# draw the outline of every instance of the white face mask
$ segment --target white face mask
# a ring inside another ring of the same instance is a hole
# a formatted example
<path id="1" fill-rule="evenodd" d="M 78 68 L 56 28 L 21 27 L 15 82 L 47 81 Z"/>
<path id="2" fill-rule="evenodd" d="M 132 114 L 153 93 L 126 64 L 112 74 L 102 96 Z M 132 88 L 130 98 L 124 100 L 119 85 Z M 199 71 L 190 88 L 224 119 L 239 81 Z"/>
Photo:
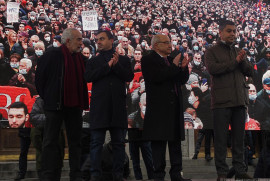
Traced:
<path id="1" fill-rule="evenodd" d="M 41 50 L 35 50 L 36 55 L 38 56 L 42 56 L 43 55 L 43 51 Z"/>
<path id="2" fill-rule="evenodd" d="M 143 42 L 141 43 L 142 47 L 145 47 L 146 43 L 145 45 L 145 42 Z"/>
<path id="3" fill-rule="evenodd" d="M 177 45 L 177 41 L 173 41 L 172 43 L 175 47 Z"/>
<path id="4" fill-rule="evenodd" d="M 180 35 L 183 36 L 185 35 L 185 32 L 181 32 Z"/>
<path id="5" fill-rule="evenodd" d="M 265 90 L 267 94 L 270 94 L 270 90 Z"/>
<path id="6" fill-rule="evenodd" d="M 58 46 L 57 42 L 53 42 L 53 47 L 58 47 Z"/>
<path id="7" fill-rule="evenodd" d="M 258 97 L 257 96 L 256 94 L 249 94 L 249 99 L 253 101 L 254 100 Z"/>
<path id="8" fill-rule="evenodd" d="M 196 97 L 191 95 L 190 95 L 188 99 L 189 104 L 192 105 L 197 101 Z"/>
<path id="9" fill-rule="evenodd" d="M 13 68 L 18 69 L 19 67 L 19 63 L 10 63 L 10 66 Z"/>
<path id="10" fill-rule="evenodd" d="M 19 73 L 24 75 L 27 74 L 27 70 L 25 69 L 19 69 Z"/>
<path id="11" fill-rule="evenodd" d="M 35 17 L 31 16 L 30 18 L 32 21 L 35 20 Z"/>
<path id="12" fill-rule="evenodd" d="M 195 60 L 194 59 L 194 64 L 198 66 L 199 64 L 200 66 L 200 62 Z"/>
<path id="13" fill-rule="evenodd" d="M 194 46 L 193 48 L 196 52 L 197 50 L 198 52 L 199 48 L 198 46 Z"/>
<path id="14" fill-rule="evenodd" d="M 28 56 L 25 52 L 24 57 L 24 58 L 28 58 Z"/>
<path id="15" fill-rule="evenodd" d="M 50 41 L 50 37 L 46 37 L 45 39 L 44 37 L 45 41 L 49 42 Z"/>
<path id="16" fill-rule="evenodd" d="M 119 41 L 122 40 L 123 36 L 117 36 L 117 37 Z"/>

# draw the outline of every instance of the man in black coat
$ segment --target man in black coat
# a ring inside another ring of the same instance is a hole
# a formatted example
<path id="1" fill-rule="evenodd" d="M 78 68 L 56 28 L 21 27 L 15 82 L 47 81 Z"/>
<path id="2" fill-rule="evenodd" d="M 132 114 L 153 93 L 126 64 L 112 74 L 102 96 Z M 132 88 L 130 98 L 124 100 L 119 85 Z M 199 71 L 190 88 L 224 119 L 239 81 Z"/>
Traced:
<path id="1" fill-rule="evenodd" d="M 181 140 L 184 140 L 184 122 L 181 87 L 180 86 L 186 83 L 189 77 L 188 66 L 189 60 L 186 56 L 180 64 L 181 54 L 178 55 L 173 59 L 167 56 L 171 53 L 171 45 L 169 37 L 165 35 L 155 35 L 151 42 L 153 50 L 150 54 L 142 58 L 142 72 L 145 80 L 146 92 L 147 96 L 146 101 L 147 106 L 145 115 L 143 137 L 147 140 L 151 140 L 152 152 L 154 168 L 154 180 L 164 180 L 165 174 L 164 170 L 166 165 L 165 158 L 166 146 L 168 141 L 171 166 L 170 175 L 172 181 L 177 181 L 190 180 L 182 178 L 180 173 L 182 169 L 182 163 Z"/>
<path id="2" fill-rule="evenodd" d="M 84 79 L 84 63 L 80 49 L 82 42 L 82 35 L 76 28 L 67 28 L 63 33 L 61 39 L 62 43 L 61 47 L 52 49 L 39 58 L 37 65 L 35 84 L 39 95 L 44 101 L 44 107 L 46 119 L 44 129 L 44 133 L 42 153 L 42 181 L 55 181 L 60 180 L 62 166 L 61 149 L 59 149 L 59 136 L 63 122 L 64 120 L 67 135 L 69 150 L 70 180 L 76 181 L 81 179 L 80 166 L 81 143 L 80 142 L 82 126 L 82 109 L 88 109 L 88 93 L 86 81 Z"/>
<path id="3" fill-rule="evenodd" d="M 90 121 L 91 137 L 90 149 L 91 177 L 91 181 L 99 181 L 101 176 L 101 157 L 103 142 L 104 144 L 106 130 L 110 131 L 112 141 L 113 157 L 113 176 L 115 181 L 123 181 L 123 167 L 125 156 L 124 140 L 125 136 L 125 129 L 127 129 L 126 93 L 126 82 L 129 82 L 133 79 L 134 75 L 132 71 L 130 59 L 127 57 L 118 55 L 113 48 L 113 36 L 110 31 L 102 30 L 96 34 L 99 55 L 90 59 L 88 62 L 86 69 L 85 78 L 88 82 L 92 82 L 92 93 L 91 98 L 90 113 L 89 117 Z"/>

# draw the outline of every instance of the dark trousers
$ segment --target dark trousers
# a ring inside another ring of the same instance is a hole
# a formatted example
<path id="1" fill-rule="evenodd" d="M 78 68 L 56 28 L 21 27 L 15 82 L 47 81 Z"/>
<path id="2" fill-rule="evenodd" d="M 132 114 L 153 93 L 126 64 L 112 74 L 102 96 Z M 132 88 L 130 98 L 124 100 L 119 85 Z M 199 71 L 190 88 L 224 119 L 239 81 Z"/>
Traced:
<path id="1" fill-rule="evenodd" d="M 213 130 L 211 129 L 200 129 L 199 131 L 197 140 L 195 148 L 195 154 L 199 154 L 200 148 L 203 140 L 205 137 L 205 155 L 209 155 L 211 154 L 210 150 L 211 144 L 211 139 L 213 135 Z"/>
<path id="2" fill-rule="evenodd" d="M 42 144 L 43 140 L 44 128 L 32 128 L 31 131 L 31 140 L 36 151 L 36 168 L 39 173 L 41 171 L 42 153 Z M 63 129 L 62 128 L 59 137 L 59 142 L 58 146 L 60 147 L 61 151 L 61 157 L 63 161 L 65 154 L 65 149 L 64 151 L 65 145 L 65 138 Z"/>
<path id="3" fill-rule="evenodd" d="M 269 173 L 270 167 L 270 134 L 269 130 L 265 131 L 261 131 L 262 133 L 262 141 L 263 147 L 261 152 L 260 155 L 256 168 L 254 175 L 254 178 L 270 178 L 270 171 Z"/>
<path id="4" fill-rule="evenodd" d="M 125 156 L 125 145 L 124 140 L 125 136 L 125 129 L 121 128 L 109 128 L 108 130 L 110 131 L 112 148 L 113 154 L 113 167 L 112 171 L 113 175 L 118 177 L 122 177 L 123 175 Z M 91 165 L 90 169 L 91 177 L 93 176 L 97 177 L 101 176 L 102 171 L 101 167 L 102 155 L 103 143 L 104 145 L 106 130 L 108 129 L 93 129 L 95 130 L 91 130 L 91 134 L 90 153 L 90 165 Z"/>
<path id="5" fill-rule="evenodd" d="M 167 143 L 168 143 L 169 152 L 171 167 L 170 171 L 170 175 L 171 179 L 179 176 L 182 169 L 182 155 L 181 146 L 181 142 L 180 140 L 178 141 L 153 141 L 151 142 L 154 171 L 154 179 L 159 180 L 164 180 L 164 178 L 166 174 L 165 170 L 166 164 L 165 156 Z"/>
<path id="6" fill-rule="evenodd" d="M 59 137 L 63 121 L 64 121 L 66 130 L 69 149 L 69 156 L 70 176 L 70 180 L 74 180 L 81 177 L 80 172 L 80 166 L 81 144 L 80 144 L 82 125 L 82 111 L 78 108 L 69 108 L 65 107 L 60 111 L 45 111 L 46 121 L 44 129 L 44 135 L 42 149 L 43 147 L 42 154 L 42 180 L 60 180 L 61 175 L 62 161 L 62 150 L 59 146 Z"/>
<path id="7" fill-rule="evenodd" d="M 28 152 L 31 142 L 31 141 L 30 137 L 24 137 L 20 136 L 20 148 L 19 165 L 19 172 L 21 175 L 25 175 L 27 170 L 27 158 Z"/>
<path id="8" fill-rule="evenodd" d="M 215 162 L 216 168 L 218 175 L 227 175 L 229 168 L 226 162 L 227 150 L 227 132 L 230 124 L 231 125 L 232 147 L 232 163 L 235 170 L 237 174 L 241 174 L 245 173 L 246 167 L 244 163 L 244 135 L 245 127 L 246 107 L 231 107 L 229 108 L 219 108 L 213 110 L 214 126 L 214 132 L 215 138 L 214 142 L 215 154 Z"/>
<path id="9" fill-rule="evenodd" d="M 143 179 L 141 170 L 140 165 L 140 151 L 141 149 L 142 156 L 146 167 L 148 178 L 149 179 L 153 179 L 153 162 L 152 157 L 151 142 L 147 141 L 130 141 L 129 144 L 130 153 L 133 165 L 134 174 L 136 179 L 137 180 L 141 180 Z"/>

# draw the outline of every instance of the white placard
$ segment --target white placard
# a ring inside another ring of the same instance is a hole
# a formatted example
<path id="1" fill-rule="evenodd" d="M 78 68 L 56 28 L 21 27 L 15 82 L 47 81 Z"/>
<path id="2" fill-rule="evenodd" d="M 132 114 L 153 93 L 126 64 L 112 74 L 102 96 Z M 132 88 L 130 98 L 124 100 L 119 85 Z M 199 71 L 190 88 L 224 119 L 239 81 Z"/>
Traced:
<path id="1" fill-rule="evenodd" d="M 7 23 L 10 23 L 19 22 L 19 5 L 21 4 L 14 2 L 8 2 L 7 5 Z"/>
<path id="2" fill-rule="evenodd" d="M 93 30 L 98 30 L 97 12 L 94 10 L 90 10 L 92 11 L 82 11 L 81 15 L 82 17 L 83 29 L 84 31 Z"/>

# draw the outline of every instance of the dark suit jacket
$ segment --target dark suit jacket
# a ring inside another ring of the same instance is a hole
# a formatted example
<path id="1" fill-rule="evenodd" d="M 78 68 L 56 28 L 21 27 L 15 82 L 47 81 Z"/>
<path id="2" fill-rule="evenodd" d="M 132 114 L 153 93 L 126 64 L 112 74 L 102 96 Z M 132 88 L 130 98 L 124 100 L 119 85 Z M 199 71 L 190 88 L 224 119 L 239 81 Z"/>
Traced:
<path id="1" fill-rule="evenodd" d="M 172 58 L 168 57 L 168 59 L 171 65 L 169 66 L 167 65 L 162 57 L 154 51 L 148 55 L 143 57 L 141 62 L 143 77 L 144 75 L 146 90 L 146 112 L 144 122 L 144 126 L 143 137 L 147 140 L 180 140 L 178 139 L 184 140 L 184 122 L 183 111 L 182 98 L 181 85 L 185 84 L 189 77 L 188 67 L 184 71 L 179 67 L 175 66 L 172 62 Z M 177 87 L 177 95 L 175 92 L 175 87 Z"/>
<path id="2" fill-rule="evenodd" d="M 90 59 L 87 64 L 86 69 L 85 78 L 87 82 L 92 82 L 92 88 L 89 120 L 90 118 L 90 128 L 93 129 L 114 127 L 123 128 L 127 128 L 127 122 L 126 99 L 126 82 L 129 82 L 133 79 L 134 75 L 132 71 L 130 60 L 127 56 L 119 56 L 119 60 L 117 64 L 111 68 L 109 66 L 102 52 L 97 56 Z M 112 58 L 113 53 L 112 51 L 111 56 Z"/>

